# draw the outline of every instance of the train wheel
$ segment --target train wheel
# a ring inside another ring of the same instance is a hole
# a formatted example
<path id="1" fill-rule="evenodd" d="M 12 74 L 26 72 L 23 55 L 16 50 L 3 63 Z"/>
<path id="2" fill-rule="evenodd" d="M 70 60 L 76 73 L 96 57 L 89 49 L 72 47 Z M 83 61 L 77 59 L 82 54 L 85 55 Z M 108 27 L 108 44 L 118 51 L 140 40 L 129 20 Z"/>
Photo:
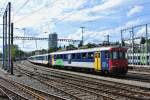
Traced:
<path id="1" fill-rule="evenodd" d="M 104 70 L 104 74 L 107 75 L 110 73 L 106 70 Z"/>

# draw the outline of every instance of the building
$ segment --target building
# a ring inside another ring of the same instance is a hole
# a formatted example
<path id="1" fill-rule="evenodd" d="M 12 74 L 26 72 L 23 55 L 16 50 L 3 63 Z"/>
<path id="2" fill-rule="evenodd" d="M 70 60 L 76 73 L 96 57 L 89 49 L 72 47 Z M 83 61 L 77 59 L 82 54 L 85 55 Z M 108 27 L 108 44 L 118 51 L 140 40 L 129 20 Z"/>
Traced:
<path id="1" fill-rule="evenodd" d="M 49 49 L 52 48 L 57 48 L 58 42 L 57 43 L 58 39 L 58 35 L 55 33 L 51 33 L 53 34 L 49 34 L 48 49 L 49 47 Z"/>

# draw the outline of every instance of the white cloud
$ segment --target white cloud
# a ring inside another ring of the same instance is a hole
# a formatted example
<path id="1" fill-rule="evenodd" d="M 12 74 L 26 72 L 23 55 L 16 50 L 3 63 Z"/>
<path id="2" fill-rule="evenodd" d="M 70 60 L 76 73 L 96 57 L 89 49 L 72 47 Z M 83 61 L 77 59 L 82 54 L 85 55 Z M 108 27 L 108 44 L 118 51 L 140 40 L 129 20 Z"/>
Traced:
<path id="1" fill-rule="evenodd" d="M 124 0 L 105 0 L 105 2 L 92 8 L 93 9 L 89 9 L 89 11 L 93 12 L 97 12 L 106 10 L 114 8 L 122 4 L 123 4 Z"/>
<path id="2" fill-rule="evenodd" d="M 16 23 L 17 25 L 15 26 L 23 26 L 21 27 L 29 26 L 33 26 L 37 24 L 37 23 L 41 23 L 46 20 L 49 20 L 49 22 L 53 21 L 53 19 L 58 19 L 62 18 L 63 15 L 63 18 L 65 14 L 64 11 L 66 10 L 70 10 L 79 8 L 82 4 L 86 2 L 85 0 L 81 0 L 77 2 L 76 0 L 59 0 L 53 4 L 50 4 L 46 6 L 42 4 L 43 7 L 40 6 L 39 9 L 40 7 L 43 9 L 41 9 L 35 13 L 32 13 L 31 14 L 27 15 L 22 15 L 14 16 L 14 22 L 18 20 L 20 20 Z M 27 9 L 30 11 L 31 10 L 31 13 L 32 11 L 31 9 L 30 9 Z M 48 1 L 46 2 L 45 0 L 45 3 L 48 3 Z"/>
<path id="3" fill-rule="evenodd" d="M 129 17 L 135 14 L 139 13 L 143 10 L 143 6 L 136 5 L 136 7 L 135 5 L 132 9 L 131 8 L 127 14 L 128 18 Z"/>
<path id="4" fill-rule="evenodd" d="M 36 37 L 48 37 L 48 34 L 52 32 L 56 29 L 56 30 L 59 29 L 59 26 L 56 26 L 55 22 L 64 21 L 72 21 L 76 22 L 79 21 L 79 22 L 92 21 L 98 19 L 108 18 L 112 18 L 112 16 L 107 16 L 112 14 L 110 13 L 114 12 L 121 10 L 119 8 L 119 6 L 122 10 L 127 5 L 131 5 L 131 0 L 105 0 L 97 1 L 101 4 L 97 4 L 93 6 L 88 7 L 86 6 L 85 8 L 83 7 L 86 2 L 87 4 L 89 0 L 38 0 L 30 0 L 30 2 L 22 9 L 20 9 L 18 14 L 14 15 L 13 20 L 14 21 L 21 19 L 21 20 L 16 23 L 15 22 L 15 27 L 24 28 L 32 27 L 37 32 Z M 90 42 L 97 42 L 97 43 L 106 39 L 107 38 L 103 36 L 106 34 L 115 35 L 114 39 L 119 39 L 121 38 L 116 38 L 120 36 L 120 29 L 140 24 L 142 20 L 138 19 L 136 20 L 132 20 L 119 27 L 112 29 L 108 29 L 99 31 L 95 30 L 85 31 L 84 36 L 85 43 Z M 128 12 L 128 16 L 131 16 L 142 11 L 144 7 L 140 6 L 135 6 Z M 12 0 L 13 2 L 13 10 L 14 12 L 26 1 L 24 0 Z M 73 34 L 66 36 L 66 38 L 77 39 L 81 40 L 81 30 L 79 29 Z M 29 47 L 23 49 L 27 50 L 32 49 L 30 48 L 36 49 L 35 45 L 35 41 L 25 41 L 25 47 Z M 37 41 L 38 43 L 38 49 L 41 48 L 46 48 L 47 46 L 47 41 Z M 23 32 L 21 31 L 15 33 L 15 35 L 22 36 L 23 36 Z M 22 47 L 22 41 L 18 40 L 20 41 L 15 41 L 15 43 L 20 45 L 21 49 Z M 38 8 L 39 10 L 35 13 L 33 13 L 29 14 L 29 13 L 37 10 Z M 121 17 L 117 15 L 117 20 Z M 99 23 L 100 27 L 102 27 L 101 23 Z M 2 1 L 5 2 L 3 1 L 5 0 L 0 0 L 0 4 Z M 84 8 L 80 11 L 79 8 Z M 28 13 L 26 16 L 24 13 Z M 96 2 L 93 0 L 94 4 Z M 67 28 L 66 26 L 66 30 L 68 31 Z M 136 1 L 132 2 L 133 3 Z M 49 33 L 45 33 L 46 32 L 47 32 Z"/>
<path id="5" fill-rule="evenodd" d="M 120 36 L 121 33 L 120 32 L 121 29 L 125 29 L 129 27 L 137 25 L 143 21 L 139 19 L 135 19 L 137 20 L 132 20 L 127 22 L 121 26 L 111 29 L 107 29 L 99 31 L 85 31 L 84 34 L 84 38 L 85 44 L 89 42 L 100 43 L 103 41 L 106 41 L 106 35 L 110 35 L 110 41 L 120 41 L 121 37 Z M 78 30 L 73 34 L 68 35 L 67 38 L 76 39 L 82 40 L 81 39 L 81 29 Z M 128 30 L 128 32 L 124 32 L 123 35 L 124 38 L 128 38 L 130 37 L 129 32 Z M 142 30 L 141 30 L 142 32 L 144 31 Z M 141 33 L 140 30 L 139 32 Z"/>
<path id="6" fill-rule="evenodd" d="M 137 19 L 135 20 L 131 20 L 125 23 L 124 27 L 129 27 L 137 25 L 141 23 L 143 21 L 141 19 Z"/>
<path id="7" fill-rule="evenodd" d="M 86 44 L 90 42 L 91 43 L 97 43 L 97 44 L 101 43 L 101 42 L 106 40 L 106 36 L 105 38 L 106 35 L 111 33 L 112 31 L 112 29 L 108 30 L 96 31 L 87 31 L 85 30 L 83 35 L 84 39 L 84 44 Z M 81 33 L 81 29 L 79 29 L 73 34 L 69 34 L 71 35 L 66 36 L 66 38 L 73 39 L 81 40 L 82 34 Z"/>
<path id="8" fill-rule="evenodd" d="M 89 21 L 98 19 L 103 18 L 109 17 L 106 15 L 109 14 L 111 11 L 112 13 L 112 10 L 118 7 L 119 6 L 120 6 L 125 2 L 127 2 L 127 0 L 126 1 L 122 0 L 104 0 L 102 3 L 91 8 L 84 9 L 79 11 L 74 11 L 73 13 L 67 14 L 66 13 L 66 17 L 67 15 L 71 15 L 69 17 L 64 20 L 65 21 Z M 90 14 L 93 13 L 97 13 L 93 15 Z"/>

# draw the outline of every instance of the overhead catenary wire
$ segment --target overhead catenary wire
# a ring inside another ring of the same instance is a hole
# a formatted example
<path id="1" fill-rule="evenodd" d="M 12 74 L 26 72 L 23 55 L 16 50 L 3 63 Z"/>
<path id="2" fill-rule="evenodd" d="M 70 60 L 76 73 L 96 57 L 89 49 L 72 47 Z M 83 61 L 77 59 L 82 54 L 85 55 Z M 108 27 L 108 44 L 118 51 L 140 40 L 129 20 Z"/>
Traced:
<path id="1" fill-rule="evenodd" d="M 59 23 L 63 21 L 67 18 L 68 18 L 75 13 L 76 13 L 76 11 L 72 11 L 71 13 L 66 16 L 65 16 L 60 20 L 56 22 L 53 23 L 55 24 Z M 112 13 L 109 14 L 111 15 L 116 15 L 120 12 L 123 12 L 130 9 L 128 7 L 127 9 L 123 9 L 118 12 Z M 46 6 L 42 7 L 38 9 L 31 13 L 32 14 L 37 13 L 35 12 L 40 12 L 38 11 L 44 8 L 46 8 L 44 7 Z M 146 5 L 150 3 L 150 2 L 146 2 L 142 3 L 137 4 L 139 5 Z M 16 23 L 27 17 L 28 16 L 26 16 L 22 17 L 21 19 L 19 19 L 16 21 L 14 22 Z M 86 21 L 89 22 L 94 22 L 95 20 L 91 21 Z M 53 3 L 57 2 L 59 0 L 57 0 L 54 2 Z M 46 22 L 48 22 L 47 20 Z M 54 5 L 53 4 L 53 6 L 54 6 Z M 47 24 L 46 23 L 46 25 L 47 25 Z"/>
<path id="2" fill-rule="evenodd" d="M 13 22 L 17 23 L 25 18 L 26 18 L 34 14 L 39 12 L 40 11 L 44 8 L 45 8 L 45 5 L 40 8 L 31 12 L 19 19 Z M 56 0 L 50 4 L 54 6 L 57 1 L 58 1 L 60 0 Z M 50 6 L 50 5 L 49 4 L 49 6 Z M 48 6 L 47 5 L 47 7 L 48 7 Z M 51 7 L 52 7 L 52 6 L 51 5 Z"/>
<path id="3" fill-rule="evenodd" d="M 28 14 L 31 14 L 31 15 L 35 13 L 40 11 L 41 9 L 46 8 L 44 7 L 46 6 L 42 7 Z M 28 16 L 25 16 L 21 18 L 14 22 L 16 23 L 20 21 L 29 16 L 30 15 L 26 15 Z M 128 9 L 124 9 L 116 13 L 112 13 L 114 14 L 111 13 L 110 15 L 114 15 L 119 13 L 120 12 L 126 11 Z M 142 3 L 137 4 L 139 5 L 146 5 L 150 3 L 150 2 L 146 2 Z M 64 18 L 63 17 L 62 21 L 67 18 L 70 16 L 68 16 Z M 53 4 L 58 1 L 59 0 L 57 0 L 52 3 Z M 55 23 L 61 22 L 59 21 Z M 72 15 L 74 14 L 69 14 Z M 26 0 L 28 1 L 30 0 Z M 50 5 L 49 4 L 49 6 L 50 6 Z M 54 6 L 55 5 L 53 5 L 53 6 Z"/>
<path id="4" fill-rule="evenodd" d="M 53 23 L 55 24 L 59 23 L 63 21 L 67 18 L 71 17 L 72 15 L 76 13 L 76 11 L 72 11 L 71 13 L 66 16 L 65 16 L 60 20 L 59 20 L 56 22 Z M 118 13 L 124 12 L 131 9 L 132 8 L 125 8 L 127 9 L 123 9 L 117 12 L 111 13 L 106 15 L 108 16 L 111 15 L 109 16 L 120 14 Z M 142 3 L 137 4 L 139 5 L 149 5 L 150 3 L 150 2 L 146 2 Z M 94 22 L 96 20 L 91 20 L 93 21 L 86 21 L 89 23 L 90 22 Z M 138 15 L 137 17 L 139 17 Z M 134 4 L 134 6 L 135 6 L 135 5 Z M 83 9 L 83 11 L 84 11 L 84 10 Z M 78 25 L 77 24 L 77 26 L 78 26 Z"/>
<path id="5" fill-rule="evenodd" d="M 20 6 L 16 12 L 14 12 L 14 15 L 18 13 L 19 13 L 19 11 L 25 7 L 29 2 L 31 0 L 26 0 L 21 7 Z"/>
<path id="6" fill-rule="evenodd" d="M 63 21 L 67 18 L 68 18 L 75 13 L 77 12 L 75 11 L 74 11 L 69 14 L 65 16 L 61 19 L 58 21 L 53 23 L 55 24 L 59 23 Z M 116 15 L 120 13 L 118 12 L 123 12 L 131 9 L 132 8 L 129 9 L 128 7 L 127 9 L 123 9 L 119 11 L 112 13 L 108 14 L 111 15 Z M 137 5 L 148 5 L 150 2 L 146 2 L 144 3 L 140 3 Z M 140 17 L 141 15 L 137 16 L 134 17 Z M 90 22 L 92 22 L 91 20 Z M 134 4 L 134 6 L 135 6 L 135 5 Z M 38 13 L 38 10 L 37 11 Z M 35 13 L 36 13 L 36 12 L 35 11 Z M 47 21 L 46 20 L 46 22 L 47 22 Z"/>
<path id="7" fill-rule="evenodd" d="M 4 12 L 6 8 L 5 7 L 8 3 L 8 1 L 7 0 L 2 4 L 5 6 L 1 7 L 1 12 L 0 13 L 3 13 L 4 13 Z M 3 10 L 3 11 L 2 12 L 2 10 Z M 1 14 L 0 15 L 1 17 Z"/>

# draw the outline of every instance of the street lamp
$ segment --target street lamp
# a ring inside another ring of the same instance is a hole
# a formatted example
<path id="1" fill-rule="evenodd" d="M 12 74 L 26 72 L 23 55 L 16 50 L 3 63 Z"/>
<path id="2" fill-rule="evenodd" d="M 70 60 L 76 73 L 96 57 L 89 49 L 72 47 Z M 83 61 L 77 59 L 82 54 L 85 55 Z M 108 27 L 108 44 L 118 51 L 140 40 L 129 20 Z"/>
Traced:
<path id="1" fill-rule="evenodd" d="M 25 37 L 26 28 L 14 28 L 16 29 L 23 30 L 23 37 Z M 24 47 L 24 39 L 23 41 L 23 49 Z"/>

